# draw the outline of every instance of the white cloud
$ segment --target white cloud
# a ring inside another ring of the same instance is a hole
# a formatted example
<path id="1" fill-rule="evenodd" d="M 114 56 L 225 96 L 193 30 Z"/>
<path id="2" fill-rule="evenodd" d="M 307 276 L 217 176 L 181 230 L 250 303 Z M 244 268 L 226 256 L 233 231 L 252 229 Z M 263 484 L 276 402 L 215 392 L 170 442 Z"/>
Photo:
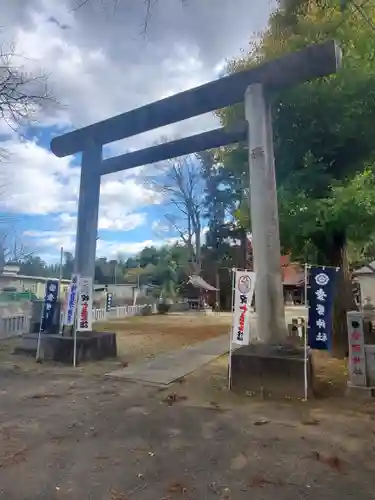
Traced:
<path id="1" fill-rule="evenodd" d="M 171 229 L 169 224 L 165 221 L 159 220 L 154 220 L 152 224 L 152 230 L 157 234 L 163 234 L 170 232 Z"/>
<path id="2" fill-rule="evenodd" d="M 3 147 L 7 150 L 8 156 L 7 160 L 2 163 L 2 169 L 0 175 L 1 191 L 0 208 L 5 211 L 17 213 L 25 213 L 29 215 L 45 215 L 62 213 L 59 220 L 64 227 L 69 223 L 73 232 L 75 230 L 80 170 L 73 165 L 72 160 L 67 158 L 59 159 L 50 152 L 42 147 L 35 141 L 20 141 L 13 138 L 3 142 Z M 103 177 L 101 185 L 101 193 L 99 213 L 99 229 L 118 230 L 129 230 L 145 223 L 146 217 L 144 213 L 138 213 L 137 210 L 148 205 L 162 202 L 160 196 L 128 175 L 120 173 Z"/>
<path id="3" fill-rule="evenodd" d="M 60 105 L 44 107 L 39 116 L 39 125 L 45 127 L 43 135 L 47 137 L 51 126 L 60 130 L 79 127 L 137 107 L 216 78 L 226 58 L 232 56 L 245 46 L 252 33 L 263 27 L 274 0 L 220 0 L 220 8 L 216 8 L 219 0 L 189 0 L 184 8 L 179 0 L 159 0 L 155 4 L 146 39 L 140 34 L 145 12 L 143 1 L 120 0 L 115 15 L 106 13 L 101 9 L 102 0 L 89 0 L 91 5 L 76 12 L 70 8 L 77 0 L 13 0 L 2 5 L 2 39 L 13 43 L 18 55 L 15 62 L 29 72 L 43 71 L 48 77 L 50 88 Z M 51 216 L 51 223 L 56 224 L 57 230 L 27 236 L 47 248 L 57 248 L 62 245 L 72 250 L 74 245 L 79 178 L 79 170 L 72 159 L 57 159 L 36 140 L 20 140 L 5 123 L 0 121 L 0 136 L 10 155 L 8 161 L 1 164 L 0 181 L 4 194 L 0 191 L 0 209 L 11 212 Z M 146 223 L 145 206 L 163 202 L 152 190 L 142 183 L 151 166 L 102 178 L 99 220 L 99 230 L 127 231 Z M 200 132 L 215 126 L 216 120 L 211 113 L 109 145 L 105 149 L 105 154 L 115 155 L 125 150 L 135 150 L 157 142 L 161 136 L 178 137 Z M 114 252 L 118 246 L 120 252 L 134 253 L 148 242 L 130 243 L 106 242 L 98 242 L 98 252 Z"/>
<path id="4" fill-rule="evenodd" d="M 62 229 L 55 231 L 39 231 L 33 230 L 25 231 L 23 235 L 32 243 L 37 252 L 44 256 L 49 255 L 48 260 L 56 262 L 59 248 L 63 247 L 64 251 L 73 252 L 75 244 L 75 233 L 69 229 Z M 180 240 L 176 236 L 164 239 L 151 239 L 133 242 L 132 241 L 126 242 L 99 238 L 97 242 L 97 247 L 96 254 L 97 258 L 101 257 L 114 258 L 118 258 L 119 255 L 130 256 L 134 255 L 138 253 L 147 246 L 151 246 L 160 247 L 167 244 L 172 244 Z M 57 253 L 48 252 L 47 249 L 55 249 Z M 54 260 L 50 257 L 54 255 Z"/>
<path id="5" fill-rule="evenodd" d="M 4 187 L 0 202 L 1 208 L 6 211 L 39 215 L 58 212 L 64 210 L 71 212 L 76 210 L 78 191 L 79 170 L 72 167 L 71 159 L 67 158 L 61 159 L 56 158 L 52 153 L 38 145 L 36 141 L 31 141 L 12 139 L 8 139 L 1 144 L 8 153 L 8 159 L 1 164 L 1 182 Z"/>
<path id="6" fill-rule="evenodd" d="M 22 63 L 30 70 L 40 67 L 48 74 L 51 87 L 62 106 L 55 117 L 57 126 L 69 124 L 76 128 L 97 121 L 201 84 L 215 78 L 223 67 L 223 61 L 239 52 L 248 42 L 252 35 L 264 26 L 275 0 L 221 0 L 219 9 L 216 0 L 189 0 L 184 7 L 179 0 L 164 0 L 155 2 L 146 38 L 141 35 L 141 28 L 145 14 L 144 2 L 119 1 L 115 14 L 105 13 L 97 0 L 90 0 L 89 6 L 75 11 L 70 8 L 75 1 L 63 0 L 23 0 L 23 2 L 11 2 L 2 10 L 4 31 L 4 36 L 11 37 L 18 53 L 23 55 Z M 214 125 L 215 121 L 211 114 L 127 140 L 120 148 L 138 148 L 154 142 L 161 135 L 178 135 L 206 130 Z M 51 124 L 51 110 L 48 110 L 48 123 Z"/>

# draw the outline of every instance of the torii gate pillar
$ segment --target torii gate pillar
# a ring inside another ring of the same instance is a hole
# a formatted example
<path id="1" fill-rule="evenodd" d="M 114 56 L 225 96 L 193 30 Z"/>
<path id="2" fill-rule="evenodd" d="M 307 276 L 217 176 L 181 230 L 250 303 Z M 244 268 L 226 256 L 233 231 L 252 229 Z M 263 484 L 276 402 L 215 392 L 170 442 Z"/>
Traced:
<path id="1" fill-rule="evenodd" d="M 91 277 L 94 281 L 95 269 L 95 261 L 100 193 L 102 154 L 102 146 L 98 145 L 91 141 L 86 147 L 82 153 L 80 184 L 75 253 L 75 263 L 74 268 L 76 273 L 86 277 Z"/>
<path id="2" fill-rule="evenodd" d="M 256 299 L 257 325 L 256 332 L 258 340 L 267 344 L 283 344 L 287 336 L 284 305 L 281 265 L 279 226 L 272 127 L 271 108 L 261 84 L 255 84 L 248 87 L 245 96 L 245 115 L 249 125 L 248 130 L 248 144 L 250 183 L 250 198 L 252 237 L 255 271 L 257 275 L 255 301 Z"/>

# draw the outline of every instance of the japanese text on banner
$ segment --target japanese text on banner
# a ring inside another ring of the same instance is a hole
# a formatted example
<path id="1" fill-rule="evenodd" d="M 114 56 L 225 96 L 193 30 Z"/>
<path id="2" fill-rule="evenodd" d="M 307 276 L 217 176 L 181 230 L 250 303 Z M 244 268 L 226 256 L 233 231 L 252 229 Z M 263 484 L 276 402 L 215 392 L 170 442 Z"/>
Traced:
<path id="1" fill-rule="evenodd" d="M 59 285 L 58 281 L 54 280 L 48 280 L 46 283 L 45 295 L 44 299 L 43 310 L 41 325 L 40 332 L 48 332 L 53 326 L 53 319 L 57 301 L 59 292 Z"/>
<path id="2" fill-rule="evenodd" d="M 79 276 L 80 275 L 74 274 L 72 277 L 71 283 L 69 287 L 69 292 L 67 302 L 67 306 L 64 324 L 68 326 L 73 325 L 74 321 L 77 303 L 78 286 Z"/>
<path id="3" fill-rule="evenodd" d="M 311 348 L 315 349 L 326 350 L 331 348 L 332 342 L 332 313 L 335 288 L 334 286 L 337 272 L 336 268 L 315 267 L 311 267 L 310 274 L 310 286 L 308 290 L 309 313 L 308 314 L 308 343 Z"/>
<path id="4" fill-rule="evenodd" d="M 77 331 L 92 331 L 92 278 L 80 277 L 78 284 L 79 295 L 78 300 L 77 323 Z"/>
<path id="5" fill-rule="evenodd" d="M 253 299 L 256 277 L 255 273 L 251 272 L 235 270 L 235 282 L 234 297 L 234 306 L 232 324 L 232 342 L 236 344 L 245 345 L 249 344 L 250 338 L 250 312 L 251 304 Z"/>

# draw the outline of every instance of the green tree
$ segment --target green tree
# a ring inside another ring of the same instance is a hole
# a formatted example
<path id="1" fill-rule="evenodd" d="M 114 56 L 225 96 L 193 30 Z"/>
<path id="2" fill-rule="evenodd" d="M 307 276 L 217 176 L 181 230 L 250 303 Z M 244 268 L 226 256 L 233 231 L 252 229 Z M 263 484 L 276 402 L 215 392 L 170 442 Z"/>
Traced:
<path id="1" fill-rule="evenodd" d="M 24 261 L 20 265 L 20 274 L 31 276 L 53 276 L 53 274 L 47 266 L 45 262 L 38 256 L 33 256 L 31 255 L 26 257 Z"/>
<path id="2" fill-rule="evenodd" d="M 339 41 L 343 51 L 343 69 L 336 75 L 311 82 L 283 92 L 274 99 L 273 108 L 274 134 L 282 247 L 303 259 L 312 258 L 322 264 L 341 267 L 340 299 L 335 310 L 335 351 L 341 353 L 346 350 L 347 338 L 345 312 L 351 305 L 351 280 L 346 250 L 349 240 L 361 246 L 375 228 L 375 199 L 373 165 L 375 144 L 373 140 L 372 125 L 375 119 L 375 39 L 374 32 L 360 13 L 353 11 L 342 13 L 338 0 L 308 0 L 289 2 L 271 16 L 269 26 L 258 43 L 252 47 L 249 53 L 229 63 L 229 71 L 233 72 L 302 48 L 307 45 L 333 37 Z M 227 168 L 248 182 L 247 152 L 245 145 L 225 151 L 224 162 Z M 227 124 L 243 116 L 243 107 L 238 106 L 220 112 L 222 123 Z M 248 204 L 245 198 L 239 212 L 240 220 L 249 223 Z M 375 0 L 369 0 L 364 8 L 368 16 L 373 16 Z"/>
<path id="3" fill-rule="evenodd" d="M 140 267 L 145 267 L 150 264 L 155 265 L 158 263 L 159 257 L 159 253 L 157 249 L 155 247 L 151 246 L 152 247 L 145 247 L 139 254 L 139 263 Z"/>
<path id="4" fill-rule="evenodd" d="M 71 277 L 74 271 L 74 257 L 72 253 L 68 252 L 64 252 L 64 259 L 63 270 L 62 274 L 65 279 L 71 279 Z"/>

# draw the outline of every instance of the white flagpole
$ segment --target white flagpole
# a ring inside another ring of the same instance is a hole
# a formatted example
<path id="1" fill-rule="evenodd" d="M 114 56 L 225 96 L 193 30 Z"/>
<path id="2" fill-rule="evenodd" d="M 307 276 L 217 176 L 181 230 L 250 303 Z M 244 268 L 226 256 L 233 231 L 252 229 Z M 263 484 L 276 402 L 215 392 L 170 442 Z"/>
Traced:
<path id="1" fill-rule="evenodd" d="M 59 277 L 58 284 L 58 295 L 57 299 L 59 300 L 60 305 L 59 326 L 59 334 L 62 334 L 63 326 L 63 314 L 62 299 L 61 286 L 62 278 L 63 264 L 64 250 L 62 246 L 61 245 L 60 254 Z"/>
<path id="2" fill-rule="evenodd" d="M 236 269 L 232 267 L 232 295 L 231 299 L 232 317 L 232 325 L 230 329 L 229 340 L 229 366 L 228 385 L 228 389 L 231 390 L 232 378 L 232 347 L 233 329 L 233 325 L 234 303 L 234 295 L 235 289 L 236 273 Z"/>
<path id="3" fill-rule="evenodd" d="M 73 367 L 76 367 L 76 360 L 77 342 L 77 330 L 78 316 L 77 309 L 76 309 L 74 322 L 73 323 Z"/>
<path id="4" fill-rule="evenodd" d="M 304 400 L 307 401 L 308 397 L 308 382 L 307 361 L 307 353 L 308 347 L 307 343 L 308 331 L 308 317 L 307 315 L 307 320 L 305 325 L 304 340 Z M 306 305 L 308 312 L 309 310 L 309 306 L 307 300 L 307 292 L 308 270 L 308 265 L 309 264 L 305 263 L 304 272 L 304 277 L 305 283 L 304 281 L 305 291 L 305 307 Z"/>

